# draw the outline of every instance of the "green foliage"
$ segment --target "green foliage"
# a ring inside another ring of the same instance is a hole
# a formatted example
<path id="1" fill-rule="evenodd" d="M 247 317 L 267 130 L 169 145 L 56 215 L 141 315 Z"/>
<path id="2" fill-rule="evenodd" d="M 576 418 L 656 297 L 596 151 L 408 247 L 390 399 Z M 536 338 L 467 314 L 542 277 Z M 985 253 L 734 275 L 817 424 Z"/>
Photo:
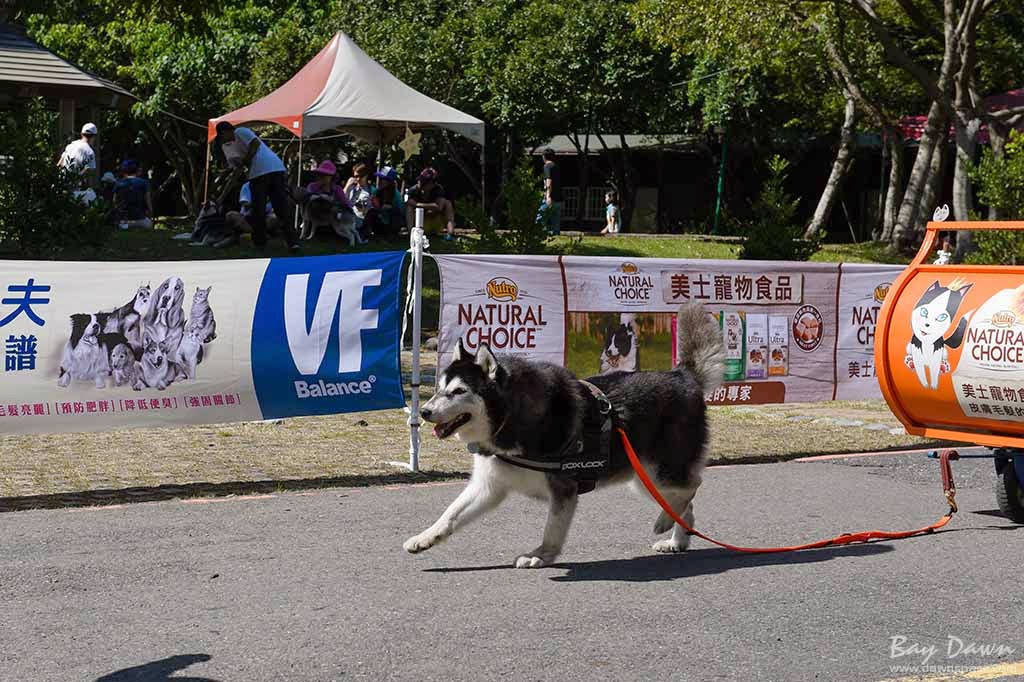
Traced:
<path id="1" fill-rule="evenodd" d="M 789 164 L 786 160 L 776 155 L 768 163 L 769 176 L 762 189 L 760 196 L 753 204 L 754 222 L 747 232 L 740 258 L 755 260 L 806 260 L 820 248 L 820 235 L 809 241 L 801 239 L 802 227 L 794 221 L 800 200 L 787 194 L 784 187 Z"/>
<path id="2" fill-rule="evenodd" d="M 0 240 L 0 249 L 22 258 L 51 259 L 77 255 L 83 249 L 103 244 L 112 229 L 105 221 L 105 207 L 97 205 L 87 208 L 71 193 L 68 174 L 56 166 L 49 133 L 55 126 L 55 116 L 45 110 L 41 101 L 35 100 L 19 109 L 9 111 L 0 121 L 0 140 L 5 141 L 0 156 Z"/>
<path id="3" fill-rule="evenodd" d="M 524 159 L 517 166 L 510 180 L 505 184 L 503 194 L 506 201 L 506 208 L 504 229 L 500 233 L 487 214 L 477 202 L 458 202 L 458 210 L 465 224 L 475 230 L 479 236 L 478 248 L 482 252 L 524 254 L 536 254 L 546 252 L 552 240 L 543 220 L 544 211 L 537 213 L 542 200 L 540 179 L 529 160 Z"/>
<path id="4" fill-rule="evenodd" d="M 997 159 L 990 149 L 985 149 L 980 164 L 972 170 L 971 177 L 977 186 L 977 195 L 981 202 L 998 210 L 1001 220 L 1024 220 L 1024 134 L 1013 132 L 1006 144 L 1003 157 Z M 1007 231 L 973 233 L 975 250 L 966 257 L 967 263 L 984 264 L 1024 264 L 1024 233 Z"/>

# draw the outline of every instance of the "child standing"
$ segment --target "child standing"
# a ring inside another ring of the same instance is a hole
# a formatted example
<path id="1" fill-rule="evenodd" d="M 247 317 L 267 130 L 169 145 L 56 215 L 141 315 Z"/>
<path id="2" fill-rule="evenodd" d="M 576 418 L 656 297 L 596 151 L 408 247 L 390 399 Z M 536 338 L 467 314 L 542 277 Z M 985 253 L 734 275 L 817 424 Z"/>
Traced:
<path id="1" fill-rule="evenodd" d="M 617 203 L 617 194 L 613 191 L 609 191 L 605 194 L 606 210 L 606 224 L 604 228 L 600 233 L 602 235 L 613 234 L 611 235 L 619 234 L 621 229 L 621 213 Z"/>

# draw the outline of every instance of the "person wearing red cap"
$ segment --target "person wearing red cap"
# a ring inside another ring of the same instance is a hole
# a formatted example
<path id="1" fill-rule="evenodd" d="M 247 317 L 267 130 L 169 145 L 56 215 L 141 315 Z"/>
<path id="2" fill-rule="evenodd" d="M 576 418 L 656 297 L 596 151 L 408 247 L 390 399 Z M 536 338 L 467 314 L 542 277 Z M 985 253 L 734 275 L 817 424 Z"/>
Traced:
<path id="1" fill-rule="evenodd" d="M 445 233 L 444 240 L 449 241 L 455 239 L 454 208 L 452 204 L 445 196 L 444 190 L 438 181 L 438 172 L 429 166 L 420 173 L 417 184 L 410 190 L 406 204 L 407 224 L 410 228 L 415 226 L 415 216 L 416 208 L 424 208 L 426 212 L 424 226 L 426 234 L 435 234 L 440 231 L 440 219 L 444 219 Z"/>

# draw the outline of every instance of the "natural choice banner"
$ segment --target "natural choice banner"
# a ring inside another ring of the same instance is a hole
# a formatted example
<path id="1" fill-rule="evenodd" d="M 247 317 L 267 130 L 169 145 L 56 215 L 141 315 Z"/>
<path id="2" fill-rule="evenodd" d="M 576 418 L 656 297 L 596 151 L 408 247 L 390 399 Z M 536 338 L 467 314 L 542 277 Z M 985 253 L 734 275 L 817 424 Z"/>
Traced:
<path id="1" fill-rule="evenodd" d="M 440 366 L 445 366 L 460 336 L 471 350 L 488 338 L 495 351 L 519 353 L 561 364 L 583 377 L 607 372 L 670 369 L 676 356 L 674 314 L 681 302 L 702 302 L 722 330 L 726 354 L 725 384 L 709 397 L 711 404 L 747 404 L 881 398 L 873 365 L 874 327 L 881 303 L 900 266 L 778 262 L 582 257 L 481 257 L 438 256 L 442 277 L 442 326 L 439 343 Z"/>
<path id="2" fill-rule="evenodd" d="M 400 318 L 398 295 L 403 252 L 299 258 L 147 263 L 0 262 L 0 322 L 4 359 L 0 398 L 0 430 L 5 433 L 41 433 L 93 431 L 124 427 L 229 422 L 393 408 L 404 405 L 398 359 Z"/>

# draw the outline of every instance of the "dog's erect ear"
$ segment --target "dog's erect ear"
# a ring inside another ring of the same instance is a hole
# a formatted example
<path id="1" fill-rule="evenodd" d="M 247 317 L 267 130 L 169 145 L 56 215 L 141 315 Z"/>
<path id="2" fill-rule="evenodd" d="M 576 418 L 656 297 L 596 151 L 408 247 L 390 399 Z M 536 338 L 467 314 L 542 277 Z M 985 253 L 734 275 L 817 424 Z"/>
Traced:
<path id="1" fill-rule="evenodd" d="M 455 363 L 470 359 L 471 356 L 465 347 L 461 336 L 453 353 L 452 363 Z"/>
<path id="2" fill-rule="evenodd" d="M 496 379 L 500 366 L 497 360 L 491 351 L 488 345 L 481 343 L 475 359 L 475 364 L 480 367 L 487 376 L 492 380 Z"/>
<path id="3" fill-rule="evenodd" d="M 205 289 L 207 296 L 211 292 L 212 288 L 212 284 Z"/>

